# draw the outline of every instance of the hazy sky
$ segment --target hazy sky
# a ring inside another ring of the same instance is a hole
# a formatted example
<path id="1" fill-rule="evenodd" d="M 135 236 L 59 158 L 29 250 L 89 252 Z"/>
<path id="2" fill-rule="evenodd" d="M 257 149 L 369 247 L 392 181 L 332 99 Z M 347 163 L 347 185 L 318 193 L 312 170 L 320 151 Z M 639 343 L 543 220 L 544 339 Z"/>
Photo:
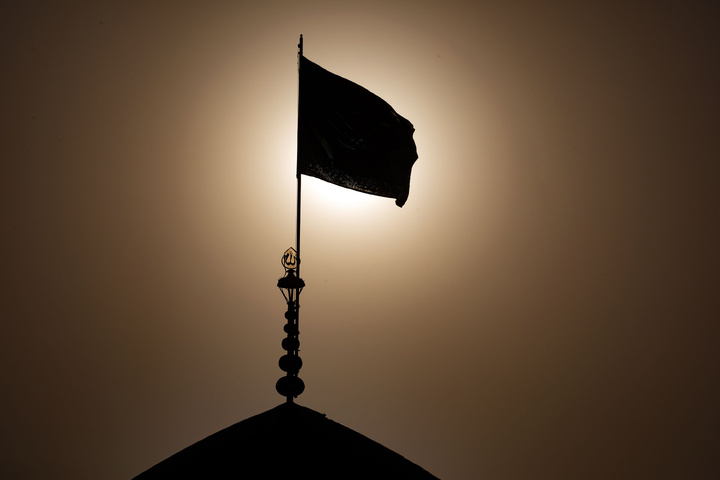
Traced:
<path id="1" fill-rule="evenodd" d="M 210 434 L 285 401 L 275 392 L 286 304 L 274 284 L 283 273 L 280 257 L 294 242 L 298 35 L 303 33 L 307 58 L 374 91 L 414 124 L 418 151 L 408 203 L 400 210 L 393 200 L 356 193 L 309 178 L 303 182 L 301 353 L 306 390 L 297 401 L 391 448 L 444 480 L 575 479 L 716 479 L 720 474 L 720 33 L 720 10 L 714 2 L 661 2 L 253 1 L 159 2 L 5 2 L 0 9 L 0 208 L 3 232 L 0 241 L 0 478 L 127 479 Z"/>

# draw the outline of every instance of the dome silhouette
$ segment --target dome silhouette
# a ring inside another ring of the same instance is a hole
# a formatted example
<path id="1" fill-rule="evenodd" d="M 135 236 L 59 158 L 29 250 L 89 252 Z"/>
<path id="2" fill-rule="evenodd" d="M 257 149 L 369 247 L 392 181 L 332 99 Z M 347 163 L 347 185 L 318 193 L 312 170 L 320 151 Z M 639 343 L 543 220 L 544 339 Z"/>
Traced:
<path id="1" fill-rule="evenodd" d="M 327 419 L 325 415 L 291 402 L 286 402 L 272 409 L 232 425 L 182 450 L 137 476 L 135 480 L 175 479 L 278 478 L 311 478 L 316 480 L 333 479 L 354 480 L 359 479 L 436 480 L 438 479 L 422 468 L 382 445 L 334 421 Z"/>

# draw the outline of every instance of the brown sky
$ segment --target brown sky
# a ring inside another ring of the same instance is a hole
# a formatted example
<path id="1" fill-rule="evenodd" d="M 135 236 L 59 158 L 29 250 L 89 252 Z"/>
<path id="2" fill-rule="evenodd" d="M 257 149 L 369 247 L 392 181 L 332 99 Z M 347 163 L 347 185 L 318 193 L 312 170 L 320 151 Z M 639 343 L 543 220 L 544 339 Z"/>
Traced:
<path id="1" fill-rule="evenodd" d="M 3 232 L 0 242 L 0 478 L 127 479 L 211 433 L 283 402 L 275 390 L 285 305 L 276 287 L 282 252 L 294 243 L 294 169 L 297 96 L 296 43 L 303 32 L 308 59 L 377 93 L 414 124 L 418 155 L 407 205 L 399 210 L 392 200 L 354 193 L 310 179 L 303 183 L 303 279 L 301 350 L 306 391 L 297 401 L 391 448 L 445 480 L 504 479 L 711 479 L 720 476 L 719 288 L 720 284 L 720 9 L 711 2 L 535 2 L 378 1 L 210 2 L 16 2 L 0 7 L 0 208 Z"/>

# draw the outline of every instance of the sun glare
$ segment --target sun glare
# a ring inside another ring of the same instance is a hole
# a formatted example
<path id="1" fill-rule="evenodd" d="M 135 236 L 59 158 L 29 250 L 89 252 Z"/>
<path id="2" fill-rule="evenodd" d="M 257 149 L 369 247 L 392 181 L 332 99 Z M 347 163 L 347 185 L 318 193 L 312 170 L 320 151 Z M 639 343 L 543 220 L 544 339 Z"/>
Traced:
<path id="1" fill-rule="evenodd" d="M 303 176 L 302 181 L 302 193 L 304 198 L 309 202 L 321 204 L 326 208 L 333 211 L 340 210 L 346 212 L 359 209 L 370 209 L 377 205 L 378 201 L 385 201 L 394 202 L 394 200 L 370 195 L 345 188 L 311 177 Z"/>

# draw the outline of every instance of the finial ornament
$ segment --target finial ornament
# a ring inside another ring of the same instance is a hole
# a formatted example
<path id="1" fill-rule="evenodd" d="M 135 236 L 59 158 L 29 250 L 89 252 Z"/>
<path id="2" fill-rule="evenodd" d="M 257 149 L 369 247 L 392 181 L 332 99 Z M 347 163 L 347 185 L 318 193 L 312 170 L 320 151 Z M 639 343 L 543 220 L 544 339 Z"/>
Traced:
<path id="1" fill-rule="evenodd" d="M 278 280 L 277 285 L 286 301 L 287 309 L 285 316 L 287 322 L 283 329 L 287 335 L 282 342 L 282 347 L 287 353 L 280 358 L 279 363 L 280 369 L 286 372 L 286 376 L 280 378 L 276 384 L 276 389 L 279 394 L 286 397 L 288 403 L 292 403 L 294 399 L 304 391 L 304 382 L 298 377 L 298 373 L 303 364 L 298 354 L 299 350 L 299 295 L 305 285 L 304 281 L 296 275 L 300 260 L 295 249 L 289 248 L 284 252 L 281 263 L 285 269 L 285 275 Z"/>

